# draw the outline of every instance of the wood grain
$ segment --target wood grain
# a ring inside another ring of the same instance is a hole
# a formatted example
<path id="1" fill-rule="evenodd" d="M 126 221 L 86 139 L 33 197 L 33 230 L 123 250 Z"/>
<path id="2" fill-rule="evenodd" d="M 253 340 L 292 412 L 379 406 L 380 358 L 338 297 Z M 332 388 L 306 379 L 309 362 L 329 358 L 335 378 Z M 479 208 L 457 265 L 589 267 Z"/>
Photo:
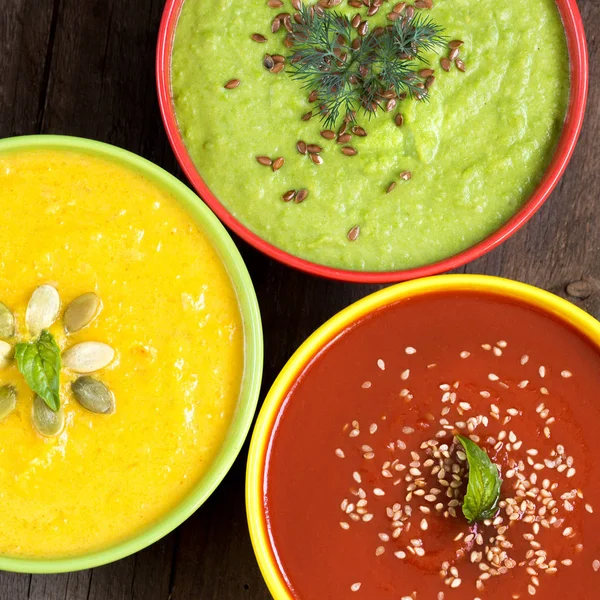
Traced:
<path id="1" fill-rule="evenodd" d="M 156 99 L 154 80 L 154 51 L 163 2 L 157 0 L 2 0 L 0 15 L 0 137 L 39 133 L 69 134 L 94 138 L 135 151 L 180 176 L 162 127 Z M 0 573 L 0 600 L 268 600 L 268 595 L 255 562 L 247 532 L 244 505 L 244 479 L 246 446 L 227 478 L 206 504 L 178 530 L 150 548 L 120 562 L 91 571 L 49 576 Z M 534 284 L 563 296 L 600 318 L 600 168 L 600 39 L 600 3 L 596 0 L 580 0 L 590 48 L 591 87 L 584 133 L 566 174 L 554 194 L 532 221 L 501 247 L 459 271 L 499 275 Z M 258 293 L 264 323 L 266 360 L 262 397 L 292 352 L 314 329 L 345 306 L 379 288 L 324 281 L 298 273 L 269 260 L 239 240 L 235 240 L 247 262 Z"/>

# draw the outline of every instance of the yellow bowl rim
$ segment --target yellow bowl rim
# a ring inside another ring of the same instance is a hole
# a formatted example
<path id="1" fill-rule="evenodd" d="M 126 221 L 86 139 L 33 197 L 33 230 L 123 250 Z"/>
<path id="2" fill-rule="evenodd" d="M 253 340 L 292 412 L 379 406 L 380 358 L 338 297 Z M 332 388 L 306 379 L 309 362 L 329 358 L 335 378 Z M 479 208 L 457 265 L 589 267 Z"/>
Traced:
<path id="1" fill-rule="evenodd" d="M 376 292 L 356 302 L 338 313 L 319 328 L 302 344 L 289 360 L 276 379 L 263 404 L 253 432 L 248 456 L 246 480 L 246 509 L 252 545 L 263 577 L 272 595 L 275 600 L 295 600 L 278 565 L 269 540 L 264 513 L 263 492 L 263 479 L 266 454 L 272 430 L 282 403 L 298 376 L 311 360 L 349 326 L 376 310 L 395 302 L 413 297 L 437 292 L 472 291 L 512 298 L 543 311 L 568 324 L 591 341 L 596 346 L 600 347 L 600 322 L 570 302 L 552 293 L 530 285 L 503 278 L 483 275 L 455 274 L 437 276 L 401 283 Z"/>

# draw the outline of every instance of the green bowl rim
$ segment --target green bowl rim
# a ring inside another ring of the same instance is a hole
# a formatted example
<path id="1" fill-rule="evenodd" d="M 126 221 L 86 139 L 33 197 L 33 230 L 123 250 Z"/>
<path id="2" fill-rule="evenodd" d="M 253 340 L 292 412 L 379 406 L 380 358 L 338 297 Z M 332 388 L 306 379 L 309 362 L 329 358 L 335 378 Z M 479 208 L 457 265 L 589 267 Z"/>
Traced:
<path id="1" fill-rule="evenodd" d="M 96 567 L 124 558 L 147 547 L 172 531 L 193 514 L 207 499 L 229 471 L 245 442 L 257 407 L 263 368 L 263 336 L 260 312 L 253 284 L 244 261 L 226 229 L 196 194 L 180 181 L 157 165 L 131 152 L 105 143 L 77 137 L 54 135 L 32 135 L 0 139 L 0 155 L 11 151 L 34 150 L 67 150 L 84 153 L 110 160 L 141 174 L 175 197 L 199 225 L 221 257 L 236 291 L 244 328 L 245 342 L 245 355 L 244 374 L 237 408 L 223 445 L 206 473 L 181 502 L 156 522 L 129 538 L 104 549 L 77 556 L 60 558 L 38 558 L 0 557 L 0 570 L 33 574 L 70 572 Z"/>

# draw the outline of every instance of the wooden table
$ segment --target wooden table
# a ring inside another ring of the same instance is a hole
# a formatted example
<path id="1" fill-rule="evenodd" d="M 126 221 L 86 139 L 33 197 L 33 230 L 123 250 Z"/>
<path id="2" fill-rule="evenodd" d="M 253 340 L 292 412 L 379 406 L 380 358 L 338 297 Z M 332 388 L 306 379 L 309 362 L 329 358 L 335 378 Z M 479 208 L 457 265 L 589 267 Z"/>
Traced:
<path id="1" fill-rule="evenodd" d="M 140 154 L 177 175 L 181 175 L 164 133 L 156 99 L 154 76 L 154 50 L 164 0 L 0 0 L 0 137 L 44 133 L 76 135 L 101 140 Z M 246 446 L 229 475 L 207 503 L 178 530 L 139 554 L 96 570 L 50 576 L 0 573 L 0 600 L 266 600 L 270 598 L 255 562 L 247 530 L 244 506 L 244 481 Z M 568 171 L 545 206 L 524 229 L 497 250 L 459 271 L 499 275 L 534 284 L 565 297 L 600 318 L 600 1 L 579 0 L 590 45 L 591 90 L 582 137 Z M 281 266 L 236 239 L 256 286 L 264 323 L 266 352 L 263 396 L 290 355 L 311 332 L 340 309 L 375 290 L 379 286 L 353 285 L 319 280 Z"/>

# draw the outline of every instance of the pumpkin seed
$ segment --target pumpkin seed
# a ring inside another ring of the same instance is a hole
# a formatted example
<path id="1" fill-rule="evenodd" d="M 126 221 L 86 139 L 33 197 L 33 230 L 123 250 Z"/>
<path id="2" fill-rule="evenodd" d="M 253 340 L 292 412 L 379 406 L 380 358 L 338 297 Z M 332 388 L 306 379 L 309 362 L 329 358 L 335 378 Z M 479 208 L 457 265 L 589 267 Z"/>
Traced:
<path id="1" fill-rule="evenodd" d="M 57 289 L 50 285 L 45 284 L 38 287 L 33 293 L 29 302 L 26 313 L 26 320 L 29 331 L 33 336 L 37 336 L 43 329 L 47 329 L 54 323 L 58 316 L 60 307 L 60 299 Z"/>
<path id="2" fill-rule="evenodd" d="M 4 368 L 8 366 L 13 352 L 12 346 L 8 343 L 4 341 L 0 340 L 0 368 Z"/>
<path id="3" fill-rule="evenodd" d="M 89 376 L 81 376 L 71 384 L 71 389 L 75 398 L 85 409 L 98 414 L 107 414 L 114 413 L 115 409 L 115 404 L 114 395 L 106 385 L 100 381 Z"/>
<path id="4" fill-rule="evenodd" d="M 88 341 L 77 344 L 68 349 L 63 355 L 63 364 L 66 368 L 78 373 L 92 373 L 108 366 L 114 358 L 115 354 L 114 350 L 106 344 L 99 342 Z"/>
<path id="5" fill-rule="evenodd" d="M 40 434 L 47 437 L 53 437 L 59 435 L 63 428 L 64 424 L 64 415 L 62 408 L 55 412 L 49 408 L 45 402 L 40 396 L 36 395 L 33 404 L 32 417 L 33 425 Z"/>
<path id="6" fill-rule="evenodd" d="M 98 315 L 103 307 L 100 299 L 94 292 L 88 292 L 78 297 L 70 303 L 65 311 L 63 320 L 66 333 L 73 333 L 82 329 L 91 323 Z"/>
<path id="7" fill-rule="evenodd" d="M 2 420 L 8 416 L 16 407 L 17 393 L 16 389 L 12 386 L 8 385 L 3 385 L 5 386 L 0 387 L 0 420 Z"/>
<path id="8" fill-rule="evenodd" d="M 14 316 L 12 312 L 7 306 L 0 302 L 0 338 L 9 338 L 13 336 L 15 332 L 15 321 Z"/>

